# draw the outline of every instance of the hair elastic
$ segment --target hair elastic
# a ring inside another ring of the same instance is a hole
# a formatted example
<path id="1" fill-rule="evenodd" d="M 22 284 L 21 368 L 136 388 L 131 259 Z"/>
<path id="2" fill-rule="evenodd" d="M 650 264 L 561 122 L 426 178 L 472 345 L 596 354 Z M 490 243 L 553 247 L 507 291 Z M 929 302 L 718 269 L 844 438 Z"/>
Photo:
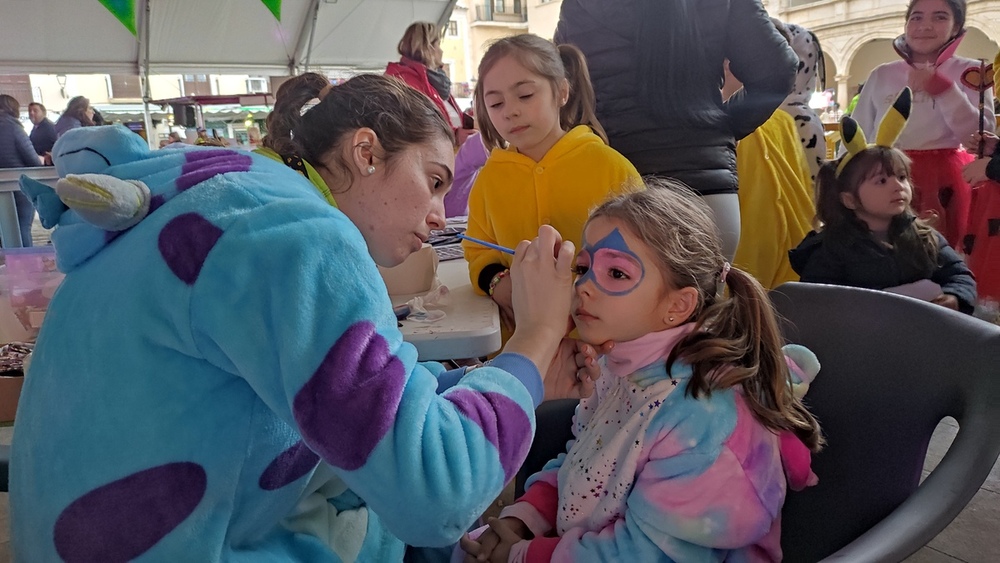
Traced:
<path id="1" fill-rule="evenodd" d="M 721 284 L 726 284 L 726 279 L 731 269 L 731 265 L 728 261 L 724 261 L 721 271 L 719 280 Z"/>

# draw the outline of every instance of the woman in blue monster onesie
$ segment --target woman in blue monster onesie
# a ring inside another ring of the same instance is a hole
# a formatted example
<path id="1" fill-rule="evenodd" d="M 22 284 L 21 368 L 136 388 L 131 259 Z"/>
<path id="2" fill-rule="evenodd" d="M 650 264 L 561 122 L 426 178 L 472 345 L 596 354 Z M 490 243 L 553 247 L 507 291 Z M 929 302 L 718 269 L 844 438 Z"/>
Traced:
<path id="1" fill-rule="evenodd" d="M 275 109 L 288 126 L 279 159 L 213 147 L 150 152 L 142 139 L 122 127 L 82 128 L 65 133 L 52 150 L 61 180 L 54 189 L 23 178 L 22 185 L 52 233 L 58 264 L 67 276 L 51 302 L 22 395 L 11 455 L 12 548 L 23 561 L 400 561 L 405 545 L 440 546 L 455 543 L 513 476 L 526 455 L 534 428 L 534 409 L 544 395 L 577 394 L 591 382 L 579 382 L 573 347 L 561 341 L 569 311 L 573 249 L 548 228 L 518 247 L 513 270 L 518 330 L 491 365 L 465 372 L 417 362 L 417 351 L 402 340 L 376 265 L 393 266 L 420 247 L 431 229 L 444 227 L 443 200 L 453 177 L 452 132 L 430 100 L 392 79 L 367 74 L 331 89 L 299 76 L 284 93 L 305 90 L 322 101 L 304 113 L 290 95 Z"/>

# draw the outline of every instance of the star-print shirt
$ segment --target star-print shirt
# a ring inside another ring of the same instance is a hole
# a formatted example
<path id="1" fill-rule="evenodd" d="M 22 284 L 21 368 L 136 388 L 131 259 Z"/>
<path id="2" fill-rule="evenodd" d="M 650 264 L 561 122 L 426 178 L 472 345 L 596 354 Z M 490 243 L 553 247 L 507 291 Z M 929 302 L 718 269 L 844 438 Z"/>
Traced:
<path id="1" fill-rule="evenodd" d="M 148 216 L 126 231 L 108 233 L 85 222 L 50 191 L 34 200 L 44 223 L 53 224 L 57 262 L 67 275 L 50 303 L 21 399 L 13 444 L 11 474 L 12 546 L 21 561 L 68 561 L 402 561 L 405 543 L 435 547 L 454 543 L 500 492 L 524 460 L 533 434 L 534 410 L 542 395 L 539 371 L 523 356 L 508 353 L 463 377 L 434 363 L 418 363 L 416 349 L 402 341 L 385 287 L 358 229 L 301 175 L 268 157 L 218 148 L 191 148 L 150 152 L 142 139 L 121 126 L 76 129 L 65 134 L 54 148 L 58 173 L 97 173 L 145 182 L 152 195 Z"/>
<path id="2" fill-rule="evenodd" d="M 574 438 L 567 451 L 529 479 L 526 494 L 501 514 L 522 519 L 536 538 L 514 545 L 510 561 L 596 562 L 601 561 L 685 562 L 690 561 L 781 561 L 779 517 L 787 489 L 778 436 L 756 421 L 740 392 L 733 387 L 694 399 L 684 393 L 692 373 L 690 366 L 676 361 L 668 373 L 662 360 L 637 369 L 609 373 L 607 361 L 595 395 L 581 401 L 574 418 Z M 690 324 L 656 334 L 660 343 L 667 343 L 666 353 L 692 328 Z"/>

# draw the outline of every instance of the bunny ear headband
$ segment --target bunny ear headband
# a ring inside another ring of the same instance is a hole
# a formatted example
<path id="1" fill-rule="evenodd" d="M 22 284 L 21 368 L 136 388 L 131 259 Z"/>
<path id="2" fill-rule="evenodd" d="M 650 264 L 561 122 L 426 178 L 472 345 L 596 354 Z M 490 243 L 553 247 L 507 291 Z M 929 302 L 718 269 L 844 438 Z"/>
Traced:
<path id="1" fill-rule="evenodd" d="M 841 136 L 847 152 L 842 158 L 836 170 L 836 175 L 839 176 L 853 156 L 866 149 L 877 146 L 892 147 L 902 131 L 910 114 L 912 98 L 911 90 L 907 87 L 901 91 L 892 105 L 879 124 L 874 143 L 867 143 L 864 132 L 855 120 L 846 115 L 841 121 Z"/>

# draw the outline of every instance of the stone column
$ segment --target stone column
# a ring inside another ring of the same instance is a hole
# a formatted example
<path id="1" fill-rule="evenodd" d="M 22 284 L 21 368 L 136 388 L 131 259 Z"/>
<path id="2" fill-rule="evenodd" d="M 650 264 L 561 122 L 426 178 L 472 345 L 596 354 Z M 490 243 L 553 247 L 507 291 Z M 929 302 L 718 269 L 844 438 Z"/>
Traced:
<path id="1" fill-rule="evenodd" d="M 851 76 L 844 74 L 837 74 L 835 78 L 837 85 L 836 100 L 839 105 L 842 112 L 845 111 L 851 100 L 854 94 L 849 80 Z"/>

